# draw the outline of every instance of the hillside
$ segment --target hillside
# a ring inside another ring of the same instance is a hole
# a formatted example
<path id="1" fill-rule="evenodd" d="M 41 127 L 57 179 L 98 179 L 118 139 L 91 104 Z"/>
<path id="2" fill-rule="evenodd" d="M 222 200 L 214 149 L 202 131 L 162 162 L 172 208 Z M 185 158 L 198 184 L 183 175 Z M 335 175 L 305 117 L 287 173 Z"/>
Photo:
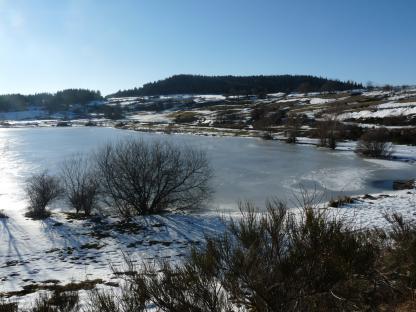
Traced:
<path id="1" fill-rule="evenodd" d="M 107 97 L 123 97 L 178 94 L 227 94 L 231 95 L 260 94 L 283 92 L 287 93 L 296 92 L 340 91 L 362 88 L 362 85 L 351 81 L 344 82 L 337 80 L 333 80 L 320 77 L 301 75 L 243 76 L 213 76 L 191 75 L 174 75 L 174 76 L 161 80 L 143 85 L 143 87 L 120 91 Z"/>
<path id="2" fill-rule="evenodd" d="M 25 111 L 33 107 L 41 108 L 50 112 L 54 112 L 62 110 L 68 110 L 69 106 L 77 104 L 80 105 L 84 105 L 93 101 L 101 100 L 102 98 L 100 91 L 96 91 L 83 89 L 68 89 L 60 91 L 53 94 L 49 93 L 39 93 L 30 95 L 14 94 L 10 94 L 0 95 L 0 112 L 6 112 Z"/>

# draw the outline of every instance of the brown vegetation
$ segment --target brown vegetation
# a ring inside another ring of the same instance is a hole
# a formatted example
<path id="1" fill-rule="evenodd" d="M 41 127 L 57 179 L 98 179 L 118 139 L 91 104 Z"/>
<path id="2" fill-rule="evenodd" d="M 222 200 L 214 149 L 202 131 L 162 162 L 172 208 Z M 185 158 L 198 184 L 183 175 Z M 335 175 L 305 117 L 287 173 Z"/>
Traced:
<path id="1" fill-rule="evenodd" d="M 388 130 L 384 128 L 377 128 L 368 131 L 361 137 L 357 144 L 356 151 L 358 154 L 369 157 L 380 158 L 390 158 L 392 154 L 393 150 L 392 145 L 388 140 Z"/>
<path id="2" fill-rule="evenodd" d="M 62 190 L 59 179 L 55 177 L 48 174 L 47 171 L 45 171 L 38 174 L 35 174 L 28 178 L 26 182 L 25 190 L 29 203 L 29 210 L 26 214 L 26 216 L 35 219 L 42 219 L 47 218 L 51 213 L 45 209 L 52 202 L 62 195 Z"/>
<path id="3" fill-rule="evenodd" d="M 129 218 L 136 215 L 150 214 L 160 212 L 166 209 L 178 209 L 197 208 L 210 194 L 209 182 L 211 175 L 211 170 L 205 153 L 188 147 L 180 147 L 164 142 L 150 143 L 133 139 L 114 144 L 109 144 L 100 150 L 96 157 L 99 171 L 101 175 L 103 191 L 106 196 L 105 200 L 118 214 L 125 218 Z"/>
<path id="4" fill-rule="evenodd" d="M 125 278 L 118 291 L 92 290 L 88 300 L 80 311 L 91 312 L 107 312 L 147 311 L 150 307 L 159 311 L 229 311 L 233 310 L 250 311 L 410 311 L 415 306 L 414 295 L 416 288 L 416 224 L 405 220 L 399 214 L 385 215 L 391 226 L 385 230 L 358 230 L 341 218 L 334 217 L 330 209 L 316 209 L 306 202 L 300 214 L 293 214 L 279 201 L 267 203 L 267 213 L 259 213 L 250 202 L 241 205 L 242 217 L 229 221 L 228 230 L 218 237 L 208 237 L 205 245 L 198 249 L 194 248 L 184 262 L 173 265 L 167 262 L 138 269 L 131 260 L 126 259 L 126 269 L 119 276 Z M 54 293 L 48 296 L 42 295 L 35 303 L 33 311 L 76 311 L 69 308 L 78 306 L 78 297 L 70 292 L 80 289 L 90 289 L 96 284 L 90 283 L 88 287 L 76 284 L 72 287 L 55 285 L 49 286 Z M 61 310 L 59 306 L 68 307 L 69 310 Z M 11 307 L 9 303 L 4 303 L 3 307 Z"/>
<path id="5" fill-rule="evenodd" d="M 75 209 L 76 213 L 83 212 L 86 216 L 90 215 L 93 209 L 97 207 L 98 198 L 100 185 L 98 177 L 98 172 L 89 159 L 84 156 L 77 156 L 65 161 L 62 167 L 62 178 L 65 190 L 65 196 L 70 205 Z"/>

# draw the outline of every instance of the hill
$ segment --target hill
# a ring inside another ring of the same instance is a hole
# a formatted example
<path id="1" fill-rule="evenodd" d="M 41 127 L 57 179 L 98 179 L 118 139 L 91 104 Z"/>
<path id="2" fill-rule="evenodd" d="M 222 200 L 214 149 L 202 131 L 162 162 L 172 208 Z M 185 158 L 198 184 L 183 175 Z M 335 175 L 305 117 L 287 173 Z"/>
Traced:
<path id="1" fill-rule="evenodd" d="M 11 94 L 0 95 L 0 112 L 21 111 L 27 110 L 30 107 L 41 107 L 51 112 L 54 112 L 62 110 L 68 110 L 69 105 L 77 104 L 84 105 L 92 101 L 102 99 L 101 93 L 97 91 L 82 89 L 67 89 L 65 90 L 56 92 L 55 94 L 45 93 L 40 93 L 31 95 Z"/>
<path id="2" fill-rule="evenodd" d="M 337 80 L 333 80 L 320 77 L 303 75 L 241 76 L 213 76 L 191 75 L 174 75 L 174 76 L 158 81 L 145 84 L 141 88 L 137 88 L 119 91 L 107 97 L 119 97 L 142 96 L 157 95 L 180 94 L 257 94 L 283 92 L 287 93 L 296 92 L 340 91 L 362 88 L 362 85 L 351 81 L 344 82 Z"/>

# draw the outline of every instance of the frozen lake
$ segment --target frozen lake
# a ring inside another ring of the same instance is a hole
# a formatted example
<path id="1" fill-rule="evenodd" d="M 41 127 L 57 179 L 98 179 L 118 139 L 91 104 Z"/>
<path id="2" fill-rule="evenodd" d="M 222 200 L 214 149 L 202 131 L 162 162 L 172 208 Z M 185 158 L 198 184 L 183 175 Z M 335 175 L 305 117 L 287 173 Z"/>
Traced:
<path id="1" fill-rule="evenodd" d="M 46 128 L 0 129 L 0 145 L 2 149 L 0 168 L 0 209 L 9 210 L 19 202 L 18 206 L 22 206 L 22 183 L 29 174 L 48 168 L 52 173 L 57 170 L 64 159 L 76 153 L 94 151 L 104 143 L 128 137 L 139 137 L 145 140 L 168 140 L 180 144 L 190 145 L 206 150 L 211 161 L 215 176 L 213 183 L 216 192 L 209 208 L 222 210 L 235 209 L 238 200 L 250 199 L 261 205 L 266 198 L 276 197 L 285 201 L 290 205 L 294 203 L 294 197 L 301 187 L 311 190 L 317 190 L 328 199 L 334 196 L 380 192 L 390 188 L 388 180 L 414 178 L 416 174 L 416 165 L 402 162 L 362 159 L 351 152 L 329 151 L 311 146 L 295 145 L 250 138 L 209 137 L 186 135 L 170 135 L 152 134 L 106 128 L 97 128 L 81 127 L 79 128 Z"/>

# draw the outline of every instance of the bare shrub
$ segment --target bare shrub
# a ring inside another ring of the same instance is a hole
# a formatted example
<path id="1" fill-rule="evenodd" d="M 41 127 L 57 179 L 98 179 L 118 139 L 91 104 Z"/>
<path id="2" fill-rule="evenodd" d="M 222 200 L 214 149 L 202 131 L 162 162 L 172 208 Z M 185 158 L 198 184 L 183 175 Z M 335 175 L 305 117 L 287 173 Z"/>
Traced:
<path id="1" fill-rule="evenodd" d="M 317 133 L 320 141 L 319 146 L 323 147 L 327 147 L 333 149 L 337 148 L 336 147 L 337 141 L 337 136 L 336 138 L 337 131 L 339 124 L 336 115 L 327 115 L 324 119 L 317 122 Z"/>
<path id="2" fill-rule="evenodd" d="M 376 301 L 374 294 L 385 286 L 374 279 L 377 274 L 374 267 L 379 255 L 379 244 L 366 232 L 357 232 L 341 221 L 331 218 L 325 210 L 305 208 L 299 217 L 290 214 L 283 203 L 277 201 L 268 203 L 268 213 L 258 213 L 255 207 L 250 203 L 241 204 L 242 217 L 229 223 L 228 230 L 223 234 L 214 238 L 208 238 L 206 243 L 201 249 L 193 249 L 189 257 L 182 264 L 174 265 L 165 262 L 155 267 L 145 267 L 126 277 L 127 285 L 131 285 L 128 297 L 145 300 L 147 306 L 151 306 L 161 311 L 232 311 L 240 309 L 244 311 L 340 311 L 375 310 Z M 102 297 L 106 300 L 113 300 L 108 297 Z"/>
<path id="3" fill-rule="evenodd" d="M 134 215 L 140 215 L 156 213 L 168 209 L 178 209 L 197 208 L 210 194 L 209 182 L 211 177 L 211 170 L 205 153 L 188 147 L 175 146 L 166 142 L 159 142 L 153 143 L 132 139 L 113 144 L 108 144 L 97 153 L 97 161 L 103 183 L 103 190 L 106 194 L 106 202 L 121 215 L 128 218 Z"/>
<path id="4" fill-rule="evenodd" d="M 309 203 L 299 211 L 294 213 L 277 200 L 267 204 L 267 212 L 261 214 L 253 204 L 246 202 L 240 204 L 241 218 L 230 220 L 226 231 L 215 237 L 208 237 L 206 243 L 198 249 L 194 248 L 182 263 L 171 264 L 167 262 L 154 266 L 135 267 L 135 262 L 126 258 L 126 267 L 116 276 L 124 276 L 121 288 L 114 291 L 92 290 L 82 311 L 89 312 L 164 311 L 208 311 L 212 312 L 249 311 L 415 311 L 414 295 L 416 288 L 416 225 L 398 214 L 386 215 L 391 227 L 384 230 L 357 230 L 341 219 L 333 217 L 331 210 L 314 208 Z M 58 309 L 55 302 L 73 302 L 69 300 L 52 300 L 48 297 L 37 305 L 51 308 L 37 311 L 73 311 Z M 303 197 L 303 202 L 308 202 L 309 198 Z"/>
<path id="5" fill-rule="evenodd" d="M 9 218 L 7 214 L 2 210 L 0 210 L 0 219 L 8 219 Z"/>
<path id="6" fill-rule="evenodd" d="M 368 131 L 363 135 L 361 137 L 357 144 L 356 151 L 358 154 L 369 157 L 382 158 L 390 158 L 393 152 L 393 148 L 391 142 L 387 141 L 389 137 L 387 128 L 379 128 L 377 129 L 373 129 Z"/>
<path id="7" fill-rule="evenodd" d="M 395 277 L 399 277 L 400 282 L 410 291 L 410 289 L 414 290 L 416 287 L 416 224 L 408 220 L 405 220 L 401 214 L 395 213 L 389 215 L 385 215 L 386 220 L 391 224 L 391 230 L 386 234 L 393 243 L 390 247 L 390 251 L 387 255 L 385 261 L 387 267 L 391 273 L 395 274 Z"/>
<path id="8" fill-rule="evenodd" d="M 289 115 L 287 120 L 286 129 L 285 131 L 287 136 L 286 141 L 288 143 L 295 143 L 297 142 L 297 138 L 299 134 L 299 131 L 302 125 L 303 119 L 303 117 L 299 115 Z"/>
<path id="9" fill-rule="evenodd" d="M 40 219 L 47 218 L 51 213 L 45 209 L 52 202 L 61 196 L 62 192 L 59 179 L 56 177 L 49 175 L 47 171 L 40 172 L 42 173 L 32 175 L 31 177 L 27 179 L 25 187 L 25 191 L 28 198 L 29 204 L 29 210 L 26 214 L 26 216 L 36 219 Z"/>
<path id="10" fill-rule="evenodd" d="M 271 131 L 264 131 L 261 137 L 262 139 L 267 140 L 273 140 L 273 136 Z"/>
<path id="11" fill-rule="evenodd" d="M 79 303 L 79 297 L 78 292 L 57 292 L 57 291 L 50 294 L 42 293 L 35 299 L 31 312 L 77 312 L 82 310 Z"/>
<path id="12" fill-rule="evenodd" d="M 230 237 L 215 243 L 219 256 L 219 267 L 224 269 L 222 282 L 233 297 L 239 298 L 239 302 L 245 302 L 246 309 L 259 311 L 318 310 L 329 310 L 352 307 L 361 296 L 361 286 L 371 284 L 369 279 L 374 263 L 377 258 L 377 248 L 362 234 L 355 233 L 341 220 L 331 218 L 327 211 L 305 207 L 300 215 L 296 217 L 288 212 L 284 204 L 277 202 L 270 202 L 266 214 L 258 214 L 252 204 L 246 203 L 242 208 L 246 211 L 241 220 L 231 224 Z"/>
<path id="13" fill-rule="evenodd" d="M 76 213 L 82 212 L 88 217 L 97 206 L 100 185 L 97 171 L 89 158 L 80 155 L 68 160 L 63 163 L 62 169 L 61 173 L 65 191 L 65 196 L 70 205 L 75 209 Z"/>
<path id="14" fill-rule="evenodd" d="M 18 303 L 14 302 L 8 301 L 5 299 L 1 297 L 0 298 L 0 312 L 18 312 Z"/>
<path id="15" fill-rule="evenodd" d="M 89 293 L 88 300 L 84 309 L 85 312 L 128 312 L 133 311 L 137 312 L 146 311 L 146 303 L 147 297 L 142 297 L 142 289 L 140 284 L 136 282 L 132 282 L 128 283 L 124 283 L 117 292 L 109 290 L 105 291 L 95 289 Z"/>
<path id="16" fill-rule="evenodd" d="M 119 299 L 118 295 L 113 292 L 105 291 L 94 290 L 89 293 L 88 301 L 86 305 L 85 312 L 117 312 L 140 311 L 144 310 L 130 310 L 124 311 L 119 304 Z"/>
<path id="17" fill-rule="evenodd" d="M 121 288 L 120 292 L 116 293 L 109 291 L 92 291 L 89 297 L 88 312 L 107 312 L 149 311 L 148 306 L 157 307 L 156 311 L 231 311 L 232 304 L 217 277 L 217 263 L 214 254 L 201 254 L 194 250 L 184 265 L 174 265 L 164 262 L 157 266 L 146 266 L 142 269 L 138 270 L 134 263 L 129 259 L 125 257 L 126 265 L 125 272 L 129 273 L 124 276 L 125 283 Z"/>
<path id="18" fill-rule="evenodd" d="M 342 197 L 332 198 L 329 202 L 329 206 L 332 207 L 336 208 L 341 207 L 344 205 L 353 203 L 355 199 L 349 196 L 340 196 Z"/>

